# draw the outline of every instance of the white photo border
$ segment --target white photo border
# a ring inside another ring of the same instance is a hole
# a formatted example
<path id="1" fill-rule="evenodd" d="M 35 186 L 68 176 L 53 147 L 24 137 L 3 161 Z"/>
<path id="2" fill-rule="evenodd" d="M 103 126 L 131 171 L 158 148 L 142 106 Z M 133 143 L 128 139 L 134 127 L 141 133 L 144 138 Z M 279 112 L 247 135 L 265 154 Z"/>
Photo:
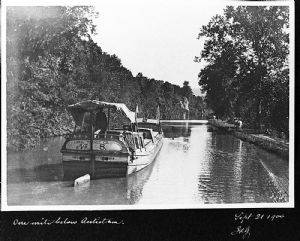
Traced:
<path id="1" fill-rule="evenodd" d="M 12 206 L 7 204 L 7 149 L 6 108 L 6 6 L 58 6 L 62 5 L 60 0 L 27 0 L 23 1 L 17 0 L 9 0 L 9 4 L 6 0 L 2 2 L 1 11 L 1 86 L 1 170 L 1 211 L 52 211 L 83 210 L 95 210 L 99 211 L 106 210 L 127 210 L 172 209 L 224 209 L 272 208 L 295 208 L 295 202 L 294 195 L 295 190 L 294 183 L 294 123 L 295 125 L 294 117 L 295 107 L 294 105 L 295 95 L 295 10 L 294 1 L 241 1 L 211 0 L 207 2 L 217 4 L 221 4 L 225 6 L 289 6 L 289 14 L 290 32 L 289 37 L 290 43 L 289 48 L 290 52 L 289 59 L 289 68 L 290 72 L 289 85 L 289 169 L 289 201 L 284 203 L 246 203 L 224 204 L 212 204 L 186 205 L 188 204 L 178 205 L 137 205 L 139 204 L 131 205 L 68 205 L 18 206 Z M 75 5 L 92 6 L 97 1 L 65 0 L 63 6 L 70 6 Z M 170 4 L 175 1 L 184 1 L 182 0 L 163 0 Z M 126 0 L 132 3 L 139 0 Z M 205 4 L 195 0 L 190 0 Z M 151 0 L 144 0 L 145 2 Z"/>

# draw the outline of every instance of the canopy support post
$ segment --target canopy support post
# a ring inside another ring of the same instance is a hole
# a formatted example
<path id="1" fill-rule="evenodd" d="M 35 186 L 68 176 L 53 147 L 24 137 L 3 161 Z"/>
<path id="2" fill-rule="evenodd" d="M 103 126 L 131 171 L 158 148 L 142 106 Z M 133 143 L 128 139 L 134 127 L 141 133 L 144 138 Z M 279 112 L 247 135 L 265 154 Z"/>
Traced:
<path id="1" fill-rule="evenodd" d="M 91 133 L 90 142 L 91 158 L 91 176 L 94 177 L 95 173 L 95 156 L 93 152 L 93 147 L 94 131 L 94 127 L 91 122 Z M 92 113 L 91 114 L 92 116 Z"/>
<path id="2" fill-rule="evenodd" d="M 107 130 L 111 129 L 110 128 L 110 108 L 108 108 L 108 112 L 107 125 Z"/>

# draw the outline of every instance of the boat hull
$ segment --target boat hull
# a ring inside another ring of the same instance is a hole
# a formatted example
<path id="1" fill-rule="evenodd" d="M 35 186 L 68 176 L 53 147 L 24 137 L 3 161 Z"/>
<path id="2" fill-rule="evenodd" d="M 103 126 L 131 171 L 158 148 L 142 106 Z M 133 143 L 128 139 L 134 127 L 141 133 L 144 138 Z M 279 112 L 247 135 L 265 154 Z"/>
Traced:
<path id="1" fill-rule="evenodd" d="M 127 175 L 129 175 L 142 169 L 146 167 L 153 162 L 156 157 L 160 151 L 163 145 L 163 140 L 162 140 L 158 142 L 150 153 L 147 154 L 149 155 L 144 155 L 138 156 L 137 154 L 137 158 L 131 162 L 128 163 Z"/>
<path id="2" fill-rule="evenodd" d="M 108 160 L 103 161 L 104 157 L 101 155 L 95 155 L 95 160 L 93 163 L 91 160 L 91 155 L 76 155 L 69 153 L 63 153 L 63 164 L 64 180 L 71 180 L 87 174 L 91 175 L 92 179 L 106 178 L 113 177 L 125 177 L 146 167 L 153 162 L 157 155 L 161 149 L 163 144 L 163 140 L 159 140 L 151 149 L 146 152 L 137 152 L 133 160 L 130 156 L 118 157 L 112 157 Z"/>

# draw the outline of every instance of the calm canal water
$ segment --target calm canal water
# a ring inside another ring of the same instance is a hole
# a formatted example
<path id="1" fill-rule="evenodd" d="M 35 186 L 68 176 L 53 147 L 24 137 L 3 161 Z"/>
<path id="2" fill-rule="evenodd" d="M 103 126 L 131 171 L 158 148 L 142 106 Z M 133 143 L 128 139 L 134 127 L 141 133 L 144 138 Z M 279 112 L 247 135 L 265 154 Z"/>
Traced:
<path id="1" fill-rule="evenodd" d="M 114 178 L 94 180 L 84 186 L 73 188 L 71 182 L 62 180 L 62 174 L 61 155 L 59 151 L 64 139 L 58 138 L 49 139 L 34 151 L 8 154 L 7 166 L 8 170 L 8 205 L 93 205 L 134 204 L 138 205 L 149 204 L 196 204 L 282 202 L 288 202 L 288 161 L 229 135 L 211 131 L 208 125 L 198 125 L 183 123 L 164 123 L 165 138 L 163 147 L 156 159 L 151 165 L 137 173 L 125 178 Z"/>

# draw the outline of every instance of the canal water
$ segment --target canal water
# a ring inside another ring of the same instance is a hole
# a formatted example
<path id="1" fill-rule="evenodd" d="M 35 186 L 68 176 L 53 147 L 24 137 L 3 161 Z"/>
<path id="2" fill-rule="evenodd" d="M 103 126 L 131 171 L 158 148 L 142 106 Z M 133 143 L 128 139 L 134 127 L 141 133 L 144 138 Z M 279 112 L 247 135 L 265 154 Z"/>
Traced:
<path id="1" fill-rule="evenodd" d="M 15 153 L 9 153 L 7 159 L 7 189 L 8 205 L 120 205 L 129 204 L 140 205 L 171 204 L 184 205 L 193 204 L 203 205 L 208 204 L 235 203 L 288 202 L 288 184 L 289 174 L 288 161 L 228 134 L 215 132 L 207 124 L 180 123 L 176 122 L 168 123 L 164 122 L 163 127 L 165 135 L 164 145 L 154 162 L 143 170 L 124 178 L 113 178 L 94 180 L 82 186 L 74 188 L 71 182 L 62 180 L 63 174 L 62 170 L 60 148 L 65 138 L 59 137 L 45 140 L 37 149 L 29 152 Z"/>

